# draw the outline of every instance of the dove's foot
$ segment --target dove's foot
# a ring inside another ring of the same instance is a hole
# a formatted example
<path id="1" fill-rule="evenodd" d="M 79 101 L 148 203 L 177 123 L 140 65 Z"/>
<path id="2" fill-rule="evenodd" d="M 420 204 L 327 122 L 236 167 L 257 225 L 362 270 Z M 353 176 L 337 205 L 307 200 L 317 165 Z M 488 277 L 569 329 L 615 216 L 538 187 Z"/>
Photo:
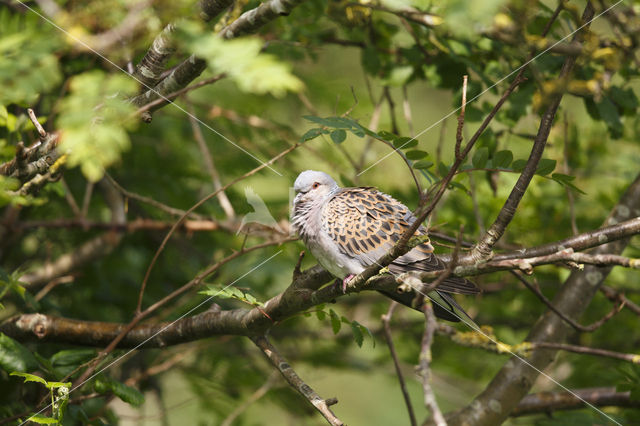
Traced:
<path id="1" fill-rule="evenodd" d="M 348 282 L 352 280 L 352 279 L 356 276 L 352 274 L 348 274 L 342 281 L 342 291 L 344 295 L 346 293 L 346 289 Z"/>

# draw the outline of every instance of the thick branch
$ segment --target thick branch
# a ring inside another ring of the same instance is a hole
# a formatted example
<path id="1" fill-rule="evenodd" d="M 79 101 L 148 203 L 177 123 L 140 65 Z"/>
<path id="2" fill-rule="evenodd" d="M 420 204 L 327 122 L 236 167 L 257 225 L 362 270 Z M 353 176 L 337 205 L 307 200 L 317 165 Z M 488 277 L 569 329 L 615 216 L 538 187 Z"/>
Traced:
<path id="1" fill-rule="evenodd" d="M 492 425 L 501 423 L 529 391 L 540 371 L 545 369 L 554 358 L 557 350 L 547 349 L 534 350 L 526 363 L 519 358 L 511 358 L 481 394 L 470 405 L 448 417 L 449 423 L 453 425 L 465 424 L 472 425 Z M 583 271 L 574 271 L 565 282 L 553 301 L 554 306 L 573 319 L 577 319 L 585 310 L 596 292 L 611 270 L 611 267 L 586 266 Z M 560 343 L 564 341 L 571 329 L 561 318 L 551 311 L 547 311 L 535 325 L 526 340 L 535 343 L 541 342 Z M 605 224 L 617 223 L 628 219 L 631 212 L 640 208 L 640 176 L 639 174 L 622 198 Z M 620 253 L 628 243 L 628 239 L 609 243 L 595 249 L 593 254 Z"/>
<path id="2" fill-rule="evenodd" d="M 136 67 L 133 77 L 141 84 L 141 90 L 145 91 L 156 85 L 165 69 L 165 65 L 171 56 L 175 51 L 175 47 L 173 39 L 173 33 L 175 29 L 174 24 L 170 23 L 157 35 L 149 49 L 141 61 Z"/>
<path id="3" fill-rule="evenodd" d="M 235 21 L 220 31 L 220 37 L 228 39 L 255 32 L 260 27 L 280 16 L 287 15 L 304 0 L 269 0 L 256 8 L 244 13 Z M 193 55 L 177 66 L 153 88 L 130 100 L 133 104 L 139 107 L 162 98 L 183 88 L 201 74 L 206 67 L 206 61 Z M 159 104 L 157 108 L 163 105 Z"/>
<path id="4" fill-rule="evenodd" d="M 568 392 L 560 392 L 556 393 L 546 392 L 531 394 L 522 399 L 516 408 L 512 411 L 511 416 L 519 416 L 540 413 L 547 413 L 559 410 L 580 409 L 585 407 L 585 401 L 594 406 L 603 407 L 607 406 L 640 408 L 640 401 L 631 399 L 630 392 L 616 392 L 615 387 L 608 388 L 603 388 L 578 389 L 573 391 L 580 399 Z"/>

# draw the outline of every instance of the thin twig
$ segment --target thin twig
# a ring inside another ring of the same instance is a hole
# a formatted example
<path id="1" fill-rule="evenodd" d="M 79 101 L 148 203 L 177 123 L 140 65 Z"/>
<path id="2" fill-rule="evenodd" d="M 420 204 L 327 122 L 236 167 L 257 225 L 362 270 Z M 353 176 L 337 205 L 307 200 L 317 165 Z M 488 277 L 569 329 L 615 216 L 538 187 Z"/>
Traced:
<path id="1" fill-rule="evenodd" d="M 519 416 L 540 413 L 550 414 L 556 411 L 562 411 L 574 409 L 584 409 L 587 403 L 593 406 L 602 407 L 610 406 L 615 407 L 623 407 L 640 408 L 640 401 L 631 397 L 629 391 L 625 392 L 617 392 L 614 387 L 608 388 L 573 389 L 571 393 L 567 392 L 543 392 L 526 395 L 509 415 L 514 416 Z"/>
<path id="2" fill-rule="evenodd" d="M 297 391 L 310 403 L 317 409 L 330 425 L 335 426 L 341 426 L 345 424 L 336 417 L 328 406 L 338 403 L 336 399 L 326 400 L 322 398 L 298 376 L 287 361 L 266 338 L 265 336 L 255 336 L 250 338 L 256 346 L 261 349 L 268 359 L 278 370 L 289 384 L 292 387 Z"/>
<path id="3" fill-rule="evenodd" d="M 616 306 L 609 313 L 599 320 L 593 323 L 588 326 L 584 326 L 571 318 L 555 307 L 551 301 L 547 298 L 542 293 L 537 287 L 531 284 L 517 271 L 510 271 L 510 273 L 516 277 L 519 281 L 539 298 L 544 304 L 564 321 L 579 331 L 584 332 L 592 332 L 599 328 L 622 308 L 623 304 L 622 302 L 616 303 Z"/>
<path id="4" fill-rule="evenodd" d="M 185 214 L 185 210 L 175 208 L 162 203 L 150 197 L 148 197 L 129 191 L 124 188 L 107 173 L 105 173 L 105 176 L 114 187 L 126 197 L 132 199 L 148 204 L 174 216 L 181 216 Z M 203 216 L 192 212 L 187 215 L 196 219 L 202 220 L 207 219 Z"/>
<path id="5" fill-rule="evenodd" d="M 420 356 L 418 368 L 418 373 L 421 378 L 424 396 L 424 401 L 425 405 L 430 411 L 432 415 L 434 423 L 438 426 L 446 426 L 447 424 L 441 411 L 438 405 L 432 388 L 430 383 L 431 377 L 430 365 L 432 360 L 431 346 L 437 325 L 431 302 L 427 301 L 424 312 L 425 318 L 425 329 L 422 340 Z"/>
<path id="6" fill-rule="evenodd" d="M 406 84 L 402 86 L 403 100 L 403 109 L 405 121 L 407 124 L 409 131 L 409 136 L 414 137 L 414 132 L 412 118 L 411 106 L 408 97 L 407 88 Z"/>
<path id="7" fill-rule="evenodd" d="M 47 138 L 48 134 L 44 129 L 42 125 L 39 122 L 37 118 L 33 109 L 29 108 L 27 110 L 29 118 L 35 127 L 38 132 L 41 141 L 43 141 Z"/>
<path id="8" fill-rule="evenodd" d="M 253 393 L 241 404 L 238 406 L 222 421 L 221 426 L 231 426 L 236 418 L 244 412 L 254 403 L 264 396 L 276 384 L 278 376 L 278 372 L 274 371 L 267 379 L 263 385 L 261 386 Z"/>
<path id="9" fill-rule="evenodd" d="M 540 348 L 547 349 L 553 349 L 566 351 L 581 354 L 604 357 L 616 359 L 640 365 L 640 355 L 636 354 L 621 353 L 603 349 L 586 347 L 584 346 L 574 345 L 562 343 L 548 342 L 531 342 L 531 349 L 536 349 Z"/>
<path id="10" fill-rule="evenodd" d="M 568 161 L 569 155 L 569 139 L 568 130 L 569 126 L 568 119 L 568 115 L 566 110 L 564 114 L 563 127 L 564 134 L 563 165 L 563 173 L 569 176 L 571 172 Z M 575 200 L 573 190 L 567 186 L 565 189 L 567 197 L 569 209 L 569 214 L 571 225 L 573 235 L 577 235 L 579 232 L 576 221 L 575 208 Z"/>
<path id="11" fill-rule="evenodd" d="M 253 175 L 264 168 L 269 166 L 278 160 L 294 150 L 300 145 L 300 143 L 296 143 L 275 156 L 268 161 L 260 165 L 248 172 L 237 178 L 215 191 L 206 196 L 192 206 L 176 221 L 174 225 L 165 237 L 153 257 L 146 272 L 139 292 L 138 303 L 136 309 L 136 314 L 140 313 L 141 309 L 144 292 L 151 272 L 157 260 L 164 249 L 169 239 L 189 214 L 222 191 L 224 191 L 233 185 Z"/>
<path id="12" fill-rule="evenodd" d="M 460 150 L 463 139 L 463 134 L 464 122 L 466 107 L 467 99 L 466 101 L 468 75 L 463 75 L 462 96 L 462 102 L 459 116 L 458 117 L 458 121 L 456 133 L 455 154 L 455 159 L 461 159 L 461 154 Z"/>
<path id="13" fill-rule="evenodd" d="M 214 190 L 219 190 L 222 186 L 219 174 L 215 166 L 212 155 L 208 148 L 203 134 L 199 124 L 195 118 L 193 106 L 189 103 L 189 119 L 192 129 L 195 138 L 202 155 L 204 163 L 213 183 Z M 235 212 L 232 205 L 224 191 L 220 191 L 217 195 L 217 197 L 221 207 L 226 214 L 227 218 L 231 219 L 235 217 Z"/>
<path id="14" fill-rule="evenodd" d="M 402 373 L 392 337 L 390 324 L 391 318 L 395 309 L 398 305 L 396 301 L 391 301 L 388 312 L 381 316 L 384 334 L 394 365 L 396 373 L 407 409 L 409 416 L 411 425 L 416 426 L 417 423 L 414 412 L 404 378 Z"/>

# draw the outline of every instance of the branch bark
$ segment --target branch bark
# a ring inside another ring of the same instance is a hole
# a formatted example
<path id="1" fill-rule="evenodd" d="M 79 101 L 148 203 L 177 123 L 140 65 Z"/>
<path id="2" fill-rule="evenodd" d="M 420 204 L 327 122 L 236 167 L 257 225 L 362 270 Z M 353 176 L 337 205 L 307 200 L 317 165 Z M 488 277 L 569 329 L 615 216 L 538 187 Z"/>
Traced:
<path id="1" fill-rule="evenodd" d="M 289 384 L 292 387 L 313 405 L 327 421 L 330 425 L 337 426 L 343 426 L 344 424 L 331 410 L 329 406 L 338 403 L 335 398 L 328 400 L 322 398 L 299 377 L 287 361 L 264 336 L 254 336 L 251 339 L 263 352 L 268 359 L 278 370 Z"/>
<path id="2" fill-rule="evenodd" d="M 228 39 L 252 33 L 267 23 L 278 17 L 287 15 L 304 0 L 269 0 L 256 8 L 244 13 L 235 21 L 220 31 L 219 35 L 223 38 Z M 206 61 L 191 54 L 191 56 L 176 67 L 154 87 L 135 97 L 130 101 L 137 107 L 165 98 L 170 94 L 185 87 L 202 73 L 206 67 Z M 163 102 L 148 111 L 160 108 L 168 102 Z M 210 3 L 206 0 L 201 3 Z"/>
<path id="3" fill-rule="evenodd" d="M 478 261 L 488 260 L 492 255 L 492 249 L 496 242 L 501 238 L 510 222 L 515 214 L 516 210 L 526 191 L 531 180 L 534 176 L 543 153 L 558 107 L 565 91 L 561 90 L 550 94 L 547 108 L 543 114 L 531 152 L 526 165 L 494 222 L 474 248 L 471 256 Z M 566 83 L 568 78 L 571 74 L 577 58 L 573 55 L 565 59 L 560 72 L 558 81 Z M 581 18 L 584 23 L 582 30 L 588 30 L 590 22 L 594 15 L 594 8 L 589 1 Z M 574 37 L 574 41 L 582 39 L 585 31 L 579 31 Z"/>
<path id="4" fill-rule="evenodd" d="M 616 392 L 615 388 L 602 387 L 598 388 L 579 389 L 574 391 L 581 399 L 567 392 L 560 392 L 556 393 L 544 392 L 526 395 L 510 415 L 513 416 L 519 416 L 540 413 L 548 413 L 560 410 L 580 409 L 585 407 L 584 400 L 595 406 L 602 407 L 608 406 L 640 408 L 640 401 L 631 399 L 630 392 Z"/>
<path id="5" fill-rule="evenodd" d="M 527 365 L 519 358 L 512 357 L 487 386 L 483 392 L 475 398 L 473 402 L 464 408 L 448 416 L 449 425 L 470 425 L 475 426 L 501 424 L 529 391 L 540 371 L 547 367 L 553 360 L 558 350 L 546 349 L 533 350 Z M 575 320 L 584 312 L 593 297 L 613 267 L 586 266 L 583 271 L 574 271 L 565 282 L 553 301 L 554 306 Z M 546 311 L 533 328 L 525 340 L 535 343 L 539 342 L 560 343 L 564 341 L 571 329 L 561 318 L 551 311 Z M 632 212 L 640 209 L 640 175 L 638 175 L 621 199 L 606 222 L 607 225 L 627 220 Z M 628 243 L 628 239 L 623 239 L 600 246 L 594 250 L 594 254 L 609 253 L 621 253 Z"/>

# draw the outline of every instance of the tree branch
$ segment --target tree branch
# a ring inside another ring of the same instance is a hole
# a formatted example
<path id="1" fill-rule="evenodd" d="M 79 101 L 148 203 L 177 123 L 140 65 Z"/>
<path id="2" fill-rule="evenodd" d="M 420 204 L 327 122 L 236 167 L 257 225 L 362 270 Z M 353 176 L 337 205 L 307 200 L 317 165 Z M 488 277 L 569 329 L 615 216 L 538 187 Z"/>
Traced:
<path id="1" fill-rule="evenodd" d="M 438 405 L 432 388 L 430 383 L 431 379 L 431 373 L 430 366 L 432 359 L 431 346 L 433 339 L 434 333 L 437 327 L 437 324 L 431 303 L 426 303 L 424 312 L 425 320 L 425 330 L 422 338 L 419 364 L 417 367 L 418 374 L 421 378 L 423 390 L 425 406 L 430 410 L 433 421 L 437 426 L 446 426 L 447 424 L 441 411 Z"/>
<path id="2" fill-rule="evenodd" d="M 381 317 L 383 325 L 384 334 L 394 365 L 395 370 L 404 400 L 407 407 L 411 425 L 416 426 L 417 424 L 412 404 L 407 390 L 405 381 L 402 373 L 392 337 L 390 323 L 393 312 L 398 305 L 396 301 L 391 301 L 388 312 Z"/>
<path id="3" fill-rule="evenodd" d="M 549 95 L 547 107 L 543 114 L 531 152 L 526 165 L 494 222 L 473 249 L 472 257 L 477 260 L 486 260 L 492 257 L 492 249 L 496 242 L 501 238 L 514 215 L 519 204 L 527 189 L 530 182 L 534 176 L 543 153 L 558 108 L 565 90 L 560 90 Z M 583 26 L 581 31 L 574 36 L 574 41 L 584 38 L 583 34 L 588 30 L 590 22 L 594 15 L 594 10 L 590 2 L 588 2 L 582 17 Z M 576 56 L 571 56 L 566 58 L 562 66 L 558 80 L 566 84 L 576 62 Z"/>
<path id="4" fill-rule="evenodd" d="M 339 419 L 335 415 L 328 407 L 337 403 L 337 399 L 326 400 L 322 398 L 298 376 L 287 361 L 264 336 L 254 336 L 250 338 L 263 352 L 268 359 L 278 370 L 289 384 L 312 404 L 322 415 L 330 425 L 337 426 L 341 426 L 345 424 Z"/>
<path id="5" fill-rule="evenodd" d="M 497 374 L 484 390 L 472 403 L 461 410 L 450 415 L 447 419 L 451 425 L 467 424 L 476 426 L 500 424 L 529 391 L 540 371 L 545 369 L 554 358 L 556 351 L 549 349 L 533 350 L 527 364 L 518 358 L 511 358 Z M 610 271 L 611 267 L 586 266 L 583 271 L 573 271 L 552 302 L 557 308 L 573 319 L 577 319 L 585 310 L 596 292 Z M 525 340 L 535 343 L 539 342 L 560 343 L 564 341 L 570 329 L 561 318 L 549 310 L 536 324 Z M 640 208 L 640 175 L 638 175 L 604 224 L 607 225 L 629 219 L 631 212 Z M 623 239 L 600 246 L 594 250 L 594 254 L 611 253 L 621 253 L 629 241 Z M 490 401 L 500 401 L 499 409 L 491 409 L 497 406 Z"/>
<path id="6" fill-rule="evenodd" d="M 595 406 L 602 407 L 608 406 L 640 408 L 640 401 L 631 399 L 630 392 L 616 392 L 615 388 L 609 387 L 597 388 L 579 389 L 572 391 L 581 398 L 580 399 L 568 392 L 560 392 L 556 393 L 544 392 L 528 395 L 522 399 L 516 408 L 512 411 L 511 416 L 519 416 L 540 413 L 548 413 L 560 410 L 580 409 L 586 406 L 584 401 Z"/>
<path id="7" fill-rule="evenodd" d="M 124 203 L 121 196 L 116 191 L 104 178 L 100 183 L 106 201 L 110 208 L 112 217 L 112 224 L 115 225 L 116 230 L 111 229 L 104 233 L 87 241 L 74 250 L 40 266 L 34 271 L 24 275 L 19 279 L 31 290 L 39 288 L 43 286 L 53 279 L 65 275 L 90 261 L 106 255 L 112 251 L 119 243 L 122 237 L 122 231 L 118 230 L 117 227 L 127 222 L 124 207 Z"/>
<path id="8" fill-rule="evenodd" d="M 221 30 L 219 34 L 222 38 L 229 39 L 254 32 L 262 26 L 280 16 L 287 16 L 290 11 L 305 0 L 269 0 L 256 8 L 244 13 L 235 21 Z M 130 100 L 135 106 L 139 107 L 157 100 L 166 98 L 170 94 L 180 90 L 200 75 L 206 67 L 206 61 L 193 55 L 178 65 L 154 87 Z M 201 4 L 210 2 L 204 0 Z M 164 103 L 160 103 L 155 110 Z"/>

